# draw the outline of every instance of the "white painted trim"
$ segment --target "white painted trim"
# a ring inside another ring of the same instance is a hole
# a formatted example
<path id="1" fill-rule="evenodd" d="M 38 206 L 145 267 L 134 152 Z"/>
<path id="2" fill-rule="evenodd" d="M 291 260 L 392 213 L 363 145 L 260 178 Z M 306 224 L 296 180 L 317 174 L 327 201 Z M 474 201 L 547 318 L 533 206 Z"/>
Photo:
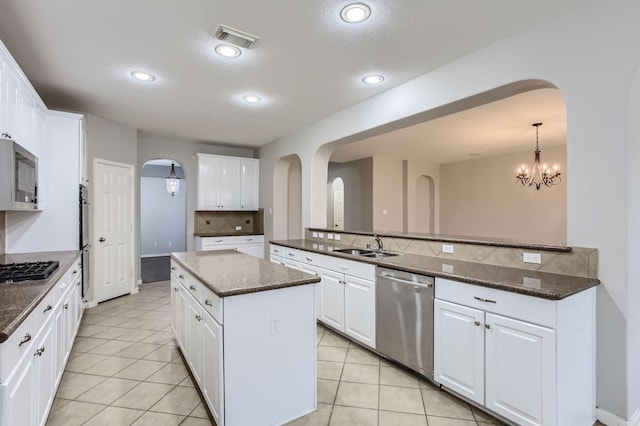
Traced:
<path id="1" fill-rule="evenodd" d="M 596 408 L 596 414 L 597 420 L 606 425 L 611 426 L 640 426 L 640 406 L 631 417 L 629 420 L 622 419 L 622 418 L 601 408 Z"/>

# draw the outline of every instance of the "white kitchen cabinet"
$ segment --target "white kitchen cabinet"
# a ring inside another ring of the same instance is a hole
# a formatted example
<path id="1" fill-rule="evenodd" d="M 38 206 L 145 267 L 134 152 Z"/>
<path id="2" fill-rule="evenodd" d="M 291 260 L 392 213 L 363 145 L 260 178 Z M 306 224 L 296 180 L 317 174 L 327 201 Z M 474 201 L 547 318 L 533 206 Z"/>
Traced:
<path id="1" fill-rule="evenodd" d="M 220 156 L 205 154 L 197 154 L 198 166 L 198 192 L 197 209 L 214 211 L 219 210 L 258 210 L 258 194 L 259 182 L 258 169 L 259 159 L 246 159 L 239 157 Z"/>
<path id="2" fill-rule="evenodd" d="M 316 318 L 325 324 L 370 347 L 375 348 L 375 266 L 370 264 L 285 247 L 272 244 L 270 247 L 271 261 L 296 269 L 312 271 L 321 277 L 321 282 L 316 285 Z"/>
<path id="3" fill-rule="evenodd" d="M 203 330 L 202 321 L 203 317 L 202 308 L 198 300 L 189 294 L 188 297 L 188 310 L 185 324 L 187 332 L 189 335 L 187 351 L 189 363 L 194 377 L 198 385 L 202 386 L 203 382 Z"/>
<path id="4" fill-rule="evenodd" d="M 51 406 L 77 331 L 82 313 L 82 303 L 79 295 L 81 283 L 80 275 L 77 276 L 71 272 L 79 267 L 78 260 L 62 276 L 12 335 L 0 345 L 0 425 L 44 425 Z"/>
<path id="5" fill-rule="evenodd" d="M 244 159 L 240 161 L 241 169 L 241 174 L 240 181 L 241 185 L 240 192 L 241 199 L 240 200 L 240 206 L 241 210 L 259 210 L 259 160 L 253 159 L 248 160 Z"/>
<path id="6" fill-rule="evenodd" d="M 434 379 L 444 387 L 483 406 L 496 414 L 521 425 L 591 425 L 595 416 L 595 361 L 593 351 L 595 336 L 595 289 L 590 289 L 557 301 L 544 299 L 437 278 L 434 318 Z"/>
<path id="7" fill-rule="evenodd" d="M 205 237 L 196 237 L 196 249 L 205 251 L 210 250 L 235 250 L 260 258 L 264 257 L 264 235 L 246 235 L 244 236 Z"/>
<path id="8" fill-rule="evenodd" d="M 223 349 L 222 326 L 211 316 L 206 311 L 203 315 L 203 333 L 202 337 L 203 343 L 203 394 L 210 409 L 215 421 L 220 425 L 220 419 L 224 418 L 222 399 L 223 391 Z"/>

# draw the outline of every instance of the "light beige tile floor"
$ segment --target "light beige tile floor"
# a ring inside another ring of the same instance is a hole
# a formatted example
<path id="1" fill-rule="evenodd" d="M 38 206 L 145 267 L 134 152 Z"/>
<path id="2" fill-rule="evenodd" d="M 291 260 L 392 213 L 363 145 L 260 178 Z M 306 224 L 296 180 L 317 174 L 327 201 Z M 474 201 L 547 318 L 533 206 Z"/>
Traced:
<path id="1" fill-rule="evenodd" d="M 154 425 L 208 425 L 213 424 L 195 388 L 176 346 L 170 323 L 170 290 L 169 281 L 141 284 L 140 293 L 112 300 L 86 310 L 47 423 L 51 426 L 96 425 Z M 318 410 L 289 424 L 296 426 L 303 425 L 444 426 L 500 424 L 497 420 L 466 403 L 323 327 L 318 325 L 317 333 L 318 351 Z"/>

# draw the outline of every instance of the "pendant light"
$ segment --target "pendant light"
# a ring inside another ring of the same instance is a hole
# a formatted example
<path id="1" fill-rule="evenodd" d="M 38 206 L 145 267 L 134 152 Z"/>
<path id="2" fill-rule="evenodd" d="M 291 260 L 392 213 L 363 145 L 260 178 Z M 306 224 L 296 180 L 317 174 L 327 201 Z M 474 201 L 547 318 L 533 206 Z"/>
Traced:
<path id="1" fill-rule="evenodd" d="M 549 187 L 559 184 L 561 182 L 560 173 L 556 164 L 553 169 L 549 168 L 546 164 L 540 165 L 540 152 L 538 140 L 538 131 L 542 123 L 533 123 L 532 126 L 536 127 L 536 145 L 534 163 L 530 171 L 523 163 L 517 171 L 518 173 L 516 177 L 518 183 L 523 187 L 535 186 L 538 191 L 542 185 Z"/>
<path id="2" fill-rule="evenodd" d="M 171 164 L 171 171 L 169 176 L 165 178 L 167 192 L 173 197 L 179 190 L 179 182 L 181 178 L 175 174 L 175 166 L 173 162 Z"/>

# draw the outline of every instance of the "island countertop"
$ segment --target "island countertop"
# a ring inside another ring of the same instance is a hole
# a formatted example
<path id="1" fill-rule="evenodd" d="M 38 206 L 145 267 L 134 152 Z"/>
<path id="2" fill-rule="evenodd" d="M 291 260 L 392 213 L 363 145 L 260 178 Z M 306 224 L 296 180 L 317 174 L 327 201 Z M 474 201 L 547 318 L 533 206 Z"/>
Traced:
<path id="1" fill-rule="evenodd" d="M 220 297 L 225 297 L 270 290 L 301 285 L 312 284 L 320 281 L 319 277 L 288 268 L 278 264 L 233 250 L 221 250 L 217 251 L 205 251 L 172 253 L 170 257 L 198 279 Z"/>
<path id="2" fill-rule="evenodd" d="M 0 301 L 2 305 L 0 312 L 0 343 L 6 341 L 9 337 L 24 321 L 79 256 L 81 251 L 64 251 L 60 252 L 49 252 L 10 254 L 0 255 L 0 264 L 45 261 L 53 260 L 60 262 L 58 267 L 46 280 L 28 280 L 11 283 L 0 283 Z"/>
<path id="3" fill-rule="evenodd" d="M 271 244 L 354 260 L 388 268 L 437 277 L 508 291 L 551 300 L 559 300 L 600 284 L 598 278 L 592 278 L 529 270 L 420 255 L 404 253 L 397 256 L 375 259 L 335 252 L 336 249 L 353 247 L 334 244 L 330 245 L 302 239 L 296 240 L 270 241 Z"/>

